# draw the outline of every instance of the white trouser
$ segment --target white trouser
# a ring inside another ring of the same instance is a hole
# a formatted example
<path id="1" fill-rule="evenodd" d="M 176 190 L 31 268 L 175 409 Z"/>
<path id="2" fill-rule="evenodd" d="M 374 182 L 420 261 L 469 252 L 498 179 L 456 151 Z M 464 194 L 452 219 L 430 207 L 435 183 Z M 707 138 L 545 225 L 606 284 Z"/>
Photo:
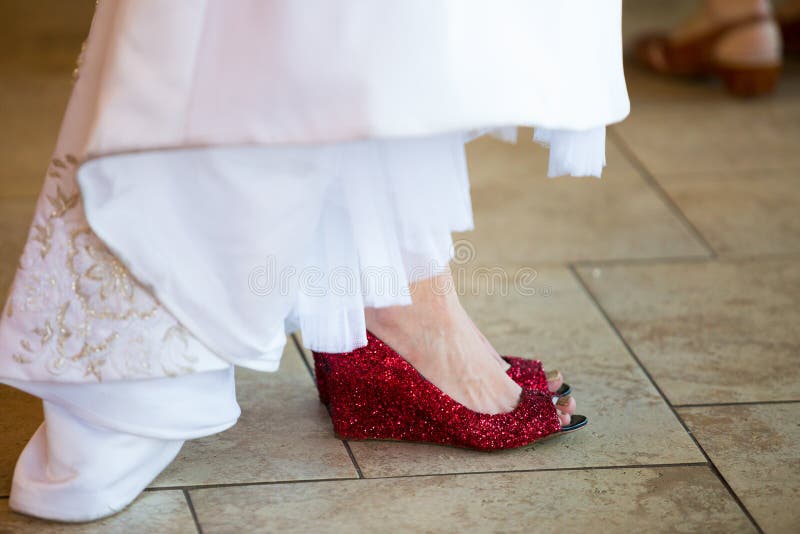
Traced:
<path id="1" fill-rule="evenodd" d="M 9 505 L 15 511 L 43 518 L 62 521 L 91 521 L 118 512 L 133 501 L 177 455 L 185 440 L 217 433 L 233 426 L 241 413 L 235 397 L 234 374 L 231 367 L 224 370 L 193 374 L 177 377 L 103 384 L 64 384 L 6 381 L 11 385 L 43 399 L 45 419 L 22 452 L 15 469 Z"/>

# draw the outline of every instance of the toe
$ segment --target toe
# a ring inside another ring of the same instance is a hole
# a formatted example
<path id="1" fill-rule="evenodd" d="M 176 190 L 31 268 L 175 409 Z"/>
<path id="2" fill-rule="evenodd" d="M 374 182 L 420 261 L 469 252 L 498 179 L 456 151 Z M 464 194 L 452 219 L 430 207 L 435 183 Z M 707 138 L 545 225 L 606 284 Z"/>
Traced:
<path id="1" fill-rule="evenodd" d="M 561 424 L 562 426 L 566 426 L 570 424 L 571 420 L 571 415 L 567 413 L 564 413 L 558 412 L 558 416 Z"/>
<path id="2" fill-rule="evenodd" d="M 555 393 L 560 388 L 564 381 L 562 374 L 557 369 L 552 371 L 546 371 L 545 373 L 547 381 L 548 388 L 551 393 Z"/>
<path id="3" fill-rule="evenodd" d="M 576 408 L 576 401 L 571 395 L 559 398 L 556 403 L 556 406 L 559 411 L 563 413 L 570 414 L 574 413 Z"/>

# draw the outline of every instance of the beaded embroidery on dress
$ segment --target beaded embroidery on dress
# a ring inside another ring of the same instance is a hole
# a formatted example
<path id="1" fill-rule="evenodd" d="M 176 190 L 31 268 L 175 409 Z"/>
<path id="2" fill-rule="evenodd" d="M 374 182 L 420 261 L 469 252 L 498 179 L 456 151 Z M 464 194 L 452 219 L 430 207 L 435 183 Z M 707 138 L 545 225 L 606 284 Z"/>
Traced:
<path id="1" fill-rule="evenodd" d="M 97 381 L 183 375 L 199 370 L 220 369 L 227 365 L 208 351 L 139 283 L 91 230 L 86 220 L 75 179 L 78 157 L 68 154 L 52 160 L 14 281 L 0 323 L 0 358 L 11 358 L 17 365 L 3 365 L 4 375 L 10 378 L 57 381 Z"/>

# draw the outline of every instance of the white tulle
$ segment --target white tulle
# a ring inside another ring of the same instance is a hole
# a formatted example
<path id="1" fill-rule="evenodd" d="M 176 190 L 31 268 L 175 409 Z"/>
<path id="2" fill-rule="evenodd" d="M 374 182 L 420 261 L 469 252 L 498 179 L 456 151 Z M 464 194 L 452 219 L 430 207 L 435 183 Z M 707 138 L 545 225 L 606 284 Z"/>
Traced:
<path id="1" fill-rule="evenodd" d="M 595 128 L 584 130 L 552 129 L 540 127 L 534 128 L 533 141 L 549 148 L 548 177 L 571 176 L 581 177 L 590 176 L 600 178 L 606 163 L 605 152 L 605 144 L 606 126 L 600 126 Z M 504 142 L 513 143 L 518 143 L 518 129 L 512 126 L 500 128 L 475 130 L 465 134 L 465 140 L 469 141 L 482 135 L 487 134 Z"/>
<path id="2" fill-rule="evenodd" d="M 86 215 L 93 229 L 140 281 L 147 285 L 174 316 L 217 355 L 231 362 L 263 370 L 276 369 L 285 341 L 285 331 L 299 329 L 307 348 L 328 352 L 345 352 L 366 344 L 363 308 L 410 304 L 409 283 L 446 271 L 452 250 L 451 233 L 473 228 L 463 132 L 417 138 L 278 147 L 226 147 L 149 152 L 107 157 L 87 163 L 78 171 Z M 598 164 L 602 167 L 602 131 L 583 133 L 552 132 L 546 139 L 559 156 L 550 168 L 583 172 Z M 503 130 L 495 134 L 512 141 L 515 131 Z M 141 217 L 142 206 L 147 206 L 147 217 Z"/>
<path id="3" fill-rule="evenodd" d="M 150 152 L 107 157 L 84 164 L 78 174 L 87 219 L 96 233 L 132 272 L 189 331 L 223 360 L 262 370 L 276 369 L 285 341 L 285 331 L 300 328 L 305 345 L 317 351 L 344 352 L 366 343 L 363 307 L 410 304 L 409 283 L 445 271 L 451 254 L 451 232 L 470 230 L 472 221 L 463 133 L 423 138 L 284 147 L 226 147 Z M 142 206 L 147 206 L 147 216 L 142 218 Z"/>
<path id="4" fill-rule="evenodd" d="M 578 176 L 594 176 L 599 178 L 606 163 L 605 152 L 605 142 L 606 128 L 604 126 L 581 131 L 557 129 L 538 128 L 534 130 L 534 141 L 544 144 L 550 148 L 549 156 L 548 177 L 556 177 L 565 175 Z"/>

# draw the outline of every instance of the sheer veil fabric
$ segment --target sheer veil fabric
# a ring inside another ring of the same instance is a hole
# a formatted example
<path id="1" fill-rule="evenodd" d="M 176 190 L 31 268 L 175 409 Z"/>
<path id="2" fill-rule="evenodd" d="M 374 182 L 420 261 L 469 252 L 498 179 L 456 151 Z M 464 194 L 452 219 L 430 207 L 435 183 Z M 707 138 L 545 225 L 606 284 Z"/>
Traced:
<path id="1" fill-rule="evenodd" d="M 15 470 L 11 507 L 29 514 L 64 520 L 91 520 L 123 508 L 173 459 L 184 440 L 215 433 L 234 424 L 239 413 L 233 389 L 233 364 L 271 372 L 278 368 L 288 331 L 299 329 L 309 349 L 342 353 L 366 343 L 363 307 L 409 304 L 408 284 L 446 269 L 451 255 L 451 232 L 473 228 L 464 142 L 486 132 L 516 142 L 516 125 L 534 126 L 536 141 L 550 145 L 549 175 L 599 176 L 605 163 L 605 127 L 626 117 L 629 107 L 622 68 L 619 0 L 335 0 L 100 0 L 22 257 L 0 320 L 0 380 L 45 399 L 46 421 L 28 445 Z M 94 459 L 113 457 L 118 469 L 108 471 Z"/>

